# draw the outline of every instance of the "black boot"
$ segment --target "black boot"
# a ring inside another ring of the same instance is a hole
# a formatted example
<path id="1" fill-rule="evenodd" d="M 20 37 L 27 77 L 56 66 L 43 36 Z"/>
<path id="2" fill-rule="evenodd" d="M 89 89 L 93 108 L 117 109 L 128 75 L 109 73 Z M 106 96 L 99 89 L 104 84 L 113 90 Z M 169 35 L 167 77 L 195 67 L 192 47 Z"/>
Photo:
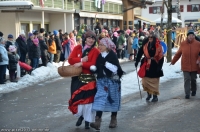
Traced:
<path id="1" fill-rule="evenodd" d="M 151 100 L 149 99 L 153 96 L 147 92 L 147 96 L 146 100 Z"/>
<path id="2" fill-rule="evenodd" d="M 196 91 L 192 91 L 191 96 L 195 96 L 196 95 Z"/>
<path id="3" fill-rule="evenodd" d="M 158 99 L 157 95 L 153 95 L 153 100 L 152 98 L 151 102 L 157 102 L 158 100 Z"/>
<path id="4" fill-rule="evenodd" d="M 85 129 L 90 129 L 89 124 L 89 122 L 85 121 Z"/>
<path id="5" fill-rule="evenodd" d="M 80 126 L 81 125 L 84 118 L 81 116 L 80 116 L 77 121 L 76 124 L 76 126 Z"/>

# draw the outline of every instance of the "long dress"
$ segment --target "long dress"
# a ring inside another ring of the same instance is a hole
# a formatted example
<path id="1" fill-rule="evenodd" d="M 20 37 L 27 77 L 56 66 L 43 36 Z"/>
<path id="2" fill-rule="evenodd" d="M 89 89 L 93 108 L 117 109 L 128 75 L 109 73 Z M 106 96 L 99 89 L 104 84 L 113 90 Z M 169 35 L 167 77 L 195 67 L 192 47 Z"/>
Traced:
<path id="1" fill-rule="evenodd" d="M 93 105 L 92 109 L 95 111 L 112 112 L 116 112 L 120 110 L 121 102 L 121 84 L 120 79 L 123 73 L 118 61 L 117 56 L 113 51 L 110 51 L 105 58 L 104 58 L 101 53 L 98 58 L 96 63 L 97 69 L 97 92 L 95 96 Z M 102 65 L 102 61 L 104 63 L 105 60 L 106 62 L 106 66 Z M 112 69 L 117 69 L 117 71 L 115 74 Z"/>
<path id="2" fill-rule="evenodd" d="M 72 77 L 71 86 L 71 97 L 69 101 L 69 110 L 77 117 L 83 116 L 84 120 L 88 122 L 94 122 L 95 117 L 95 113 L 96 112 L 92 111 L 92 104 L 94 100 L 94 97 L 96 93 L 96 80 L 94 76 L 95 75 L 92 75 L 90 71 L 90 67 L 91 65 L 95 65 L 96 60 L 99 54 L 98 48 L 97 50 L 96 48 L 86 49 L 84 52 L 81 45 L 77 45 L 72 52 L 69 57 L 68 62 L 72 65 L 76 63 L 81 62 L 81 58 L 85 56 L 86 54 L 88 57 L 88 61 L 86 62 L 82 62 L 82 74 L 78 76 L 74 77 Z"/>
<path id="3" fill-rule="evenodd" d="M 146 70 L 146 74 L 144 78 L 142 78 L 142 82 L 143 90 L 148 92 L 150 94 L 159 95 L 159 78 L 163 76 L 164 75 L 162 69 L 163 64 L 164 60 L 164 58 L 162 52 L 162 47 L 159 40 L 156 37 L 156 41 L 153 43 L 151 43 L 149 42 L 143 45 L 142 46 L 139 50 L 136 60 L 136 62 L 139 62 L 143 54 L 144 56 L 141 61 L 141 65 L 145 62 L 143 61 L 147 61 L 148 65 L 148 69 Z"/>

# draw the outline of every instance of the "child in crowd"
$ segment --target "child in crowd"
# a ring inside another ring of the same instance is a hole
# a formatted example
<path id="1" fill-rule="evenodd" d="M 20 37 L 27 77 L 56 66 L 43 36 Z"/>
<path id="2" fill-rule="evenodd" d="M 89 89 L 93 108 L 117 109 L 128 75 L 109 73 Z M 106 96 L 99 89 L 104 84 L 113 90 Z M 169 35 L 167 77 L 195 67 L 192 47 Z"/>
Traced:
<path id="1" fill-rule="evenodd" d="M 138 34 L 136 34 L 133 40 L 133 42 L 132 47 L 134 51 L 134 60 L 135 62 L 136 58 L 138 50 L 140 47 L 139 45 Z"/>
<path id="2" fill-rule="evenodd" d="M 16 47 L 14 45 L 10 45 L 9 48 L 8 56 L 9 60 L 9 65 L 8 66 L 10 78 L 11 83 L 12 82 L 17 82 L 16 75 L 15 74 L 17 69 L 17 65 L 19 58 L 19 56 L 16 52 Z"/>
<path id="3" fill-rule="evenodd" d="M 76 39 L 77 45 L 82 45 L 82 38 L 78 37 Z"/>

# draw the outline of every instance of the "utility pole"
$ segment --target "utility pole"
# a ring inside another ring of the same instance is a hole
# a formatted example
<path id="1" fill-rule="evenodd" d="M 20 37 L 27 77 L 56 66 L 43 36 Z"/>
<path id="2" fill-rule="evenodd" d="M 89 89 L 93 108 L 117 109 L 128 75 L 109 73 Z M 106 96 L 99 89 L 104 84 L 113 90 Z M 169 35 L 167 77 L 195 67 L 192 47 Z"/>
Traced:
<path id="1" fill-rule="evenodd" d="M 172 56 L 172 50 L 171 52 L 172 46 L 172 42 L 171 38 L 172 30 L 171 32 L 172 28 L 172 0 L 168 0 L 167 13 L 168 11 L 168 18 L 167 33 L 167 44 L 168 48 L 167 55 L 167 62 L 171 62 Z"/>
<path id="2" fill-rule="evenodd" d="M 161 25 L 160 26 L 162 30 L 163 28 L 163 21 L 164 9 L 164 4 L 165 0 L 163 0 L 162 4 L 161 15 Z"/>
<path id="3" fill-rule="evenodd" d="M 177 18 L 181 20 L 180 5 L 180 0 L 177 0 Z"/>

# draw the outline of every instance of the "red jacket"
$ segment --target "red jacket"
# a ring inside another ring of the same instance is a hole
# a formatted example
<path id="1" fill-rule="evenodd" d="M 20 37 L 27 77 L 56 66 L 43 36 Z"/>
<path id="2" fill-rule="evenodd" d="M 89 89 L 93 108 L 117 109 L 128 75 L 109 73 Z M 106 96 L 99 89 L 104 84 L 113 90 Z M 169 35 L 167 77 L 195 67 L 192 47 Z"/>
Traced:
<path id="1" fill-rule="evenodd" d="M 88 61 L 86 62 L 82 62 L 83 66 L 82 64 L 82 72 L 87 74 L 91 74 L 90 70 L 90 66 L 91 66 L 96 64 L 96 60 L 98 56 L 100 53 L 98 49 L 97 48 L 93 48 L 88 54 Z M 81 45 L 77 45 L 73 50 L 70 55 L 68 59 L 69 64 L 72 65 L 76 63 L 81 62 L 82 54 L 82 47 Z"/>

